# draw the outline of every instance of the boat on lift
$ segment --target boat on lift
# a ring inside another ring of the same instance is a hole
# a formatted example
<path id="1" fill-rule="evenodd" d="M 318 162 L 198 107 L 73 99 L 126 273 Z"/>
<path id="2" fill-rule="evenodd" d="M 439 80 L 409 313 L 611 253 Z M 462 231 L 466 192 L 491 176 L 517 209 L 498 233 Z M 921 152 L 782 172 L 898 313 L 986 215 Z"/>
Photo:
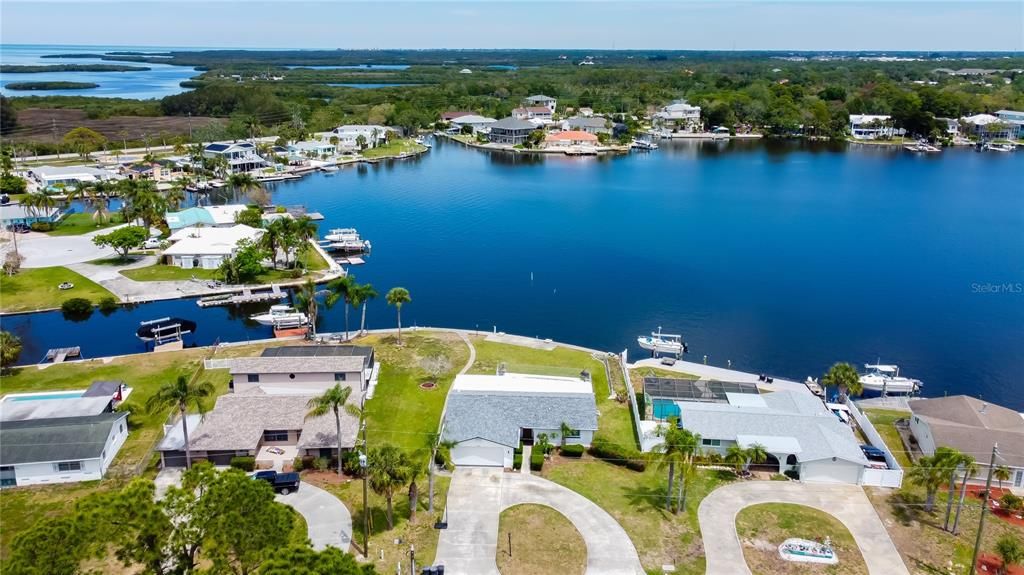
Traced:
<path id="1" fill-rule="evenodd" d="M 648 336 L 639 336 L 636 341 L 640 347 L 651 351 L 656 354 L 661 353 L 674 355 L 678 356 L 688 352 L 688 347 L 682 340 L 682 335 L 678 334 L 665 334 L 659 325 L 658 332 L 653 332 Z"/>
<path id="2" fill-rule="evenodd" d="M 333 242 L 339 242 L 351 240 L 360 240 L 360 236 L 358 232 L 355 228 L 337 228 L 329 230 L 324 239 Z"/>
<path id="3" fill-rule="evenodd" d="M 865 364 L 866 374 L 860 376 L 859 380 L 864 390 L 878 392 L 884 395 L 895 394 L 906 395 L 918 393 L 923 384 L 920 380 L 899 376 L 899 366 L 884 364 Z"/>
<path id="4" fill-rule="evenodd" d="M 140 340 L 148 342 L 153 341 L 160 343 L 177 339 L 181 339 L 181 336 L 192 333 L 196 330 L 197 325 L 195 321 L 174 317 L 165 317 L 163 318 L 140 322 L 140 327 L 136 330 L 136 335 Z"/>
<path id="5" fill-rule="evenodd" d="M 993 143 L 991 142 L 984 145 L 982 149 L 986 150 L 1000 152 L 1010 152 L 1015 151 L 1016 148 L 1014 144 L 1010 143 Z"/>
<path id="6" fill-rule="evenodd" d="M 655 150 L 659 148 L 658 144 L 648 140 L 642 139 L 634 139 L 630 146 L 632 149 L 644 151 L 650 151 Z"/>
<path id="7" fill-rule="evenodd" d="M 308 317 L 303 313 L 288 305 L 282 304 L 271 306 L 267 312 L 250 316 L 250 319 L 262 325 L 268 326 L 279 327 L 283 326 L 290 327 L 297 327 L 308 323 Z"/>

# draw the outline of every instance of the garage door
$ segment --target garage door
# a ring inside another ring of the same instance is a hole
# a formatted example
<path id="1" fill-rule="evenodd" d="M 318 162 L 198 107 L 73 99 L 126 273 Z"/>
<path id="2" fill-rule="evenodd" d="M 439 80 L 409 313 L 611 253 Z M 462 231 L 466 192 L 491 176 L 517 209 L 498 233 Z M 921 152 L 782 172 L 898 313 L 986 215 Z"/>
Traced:
<path id="1" fill-rule="evenodd" d="M 454 464 L 458 466 L 477 466 L 500 467 L 504 466 L 504 448 L 500 446 L 460 446 L 453 447 L 452 454 L 452 459 Z"/>

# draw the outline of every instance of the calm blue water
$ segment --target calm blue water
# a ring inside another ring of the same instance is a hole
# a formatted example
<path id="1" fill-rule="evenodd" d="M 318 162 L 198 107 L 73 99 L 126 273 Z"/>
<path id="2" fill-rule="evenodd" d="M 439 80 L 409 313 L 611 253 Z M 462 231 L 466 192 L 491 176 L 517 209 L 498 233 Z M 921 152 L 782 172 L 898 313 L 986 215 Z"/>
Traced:
<path id="1" fill-rule="evenodd" d="M 403 309 L 404 323 L 499 330 L 639 354 L 634 338 L 657 328 L 686 335 L 694 362 L 707 355 L 711 364 L 794 378 L 819 375 L 835 361 L 898 363 L 906 375 L 923 379 L 926 395 L 967 392 L 1024 410 L 1020 374 L 1024 372 L 1024 294 L 1016 286 L 1024 281 L 1024 195 L 1019 187 L 1024 155 L 953 150 L 927 157 L 896 150 L 860 148 L 838 151 L 792 143 L 690 142 L 663 145 L 658 151 L 613 158 L 534 158 L 488 153 L 442 142 L 418 160 L 348 168 L 333 175 L 319 174 L 271 188 L 276 203 L 307 205 L 328 217 L 320 228 L 355 226 L 374 244 L 366 265 L 352 269 L 360 281 L 372 282 L 382 294 L 395 284 L 409 288 L 414 301 Z M 25 340 L 24 362 L 37 362 L 47 348 L 80 345 L 89 357 L 144 350 L 133 334 L 139 321 L 172 315 L 198 320 L 195 343 L 268 338 L 270 329 L 233 320 L 254 310 L 200 309 L 190 300 L 152 304 L 77 323 L 65 321 L 59 312 L 5 318 L 3 324 Z M 368 308 L 369 327 L 392 327 L 395 315 L 380 298 Z M 321 331 L 342 329 L 342 308 L 326 311 Z"/>
<path id="2" fill-rule="evenodd" d="M 192 68 L 149 63 L 108 61 L 95 58 L 41 58 L 49 54 L 92 53 L 100 54 L 110 51 L 158 52 L 165 49 L 149 47 L 35 45 L 15 45 L 5 44 L 0 46 L 0 63 L 24 65 L 93 64 L 120 64 L 152 68 L 146 71 L 118 72 L 72 72 L 8 73 L 0 74 L 0 94 L 7 96 L 56 95 L 107 97 L 142 99 L 158 98 L 187 91 L 178 84 L 200 73 Z M 99 84 L 98 88 L 77 90 L 43 90 L 35 91 L 7 90 L 6 85 L 13 82 L 38 82 L 57 81 L 88 82 Z"/>
<path id="3" fill-rule="evenodd" d="M 288 69 L 306 69 L 321 70 L 344 69 L 384 70 L 406 70 L 411 66 L 407 65 L 386 64 L 363 64 L 359 65 L 294 65 L 284 66 Z"/>
<path id="4" fill-rule="evenodd" d="M 327 83 L 326 86 L 339 87 L 348 87 L 360 89 L 370 89 L 392 87 L 414 86 L 418 86 L 423 84 L 411 83 Z"/>

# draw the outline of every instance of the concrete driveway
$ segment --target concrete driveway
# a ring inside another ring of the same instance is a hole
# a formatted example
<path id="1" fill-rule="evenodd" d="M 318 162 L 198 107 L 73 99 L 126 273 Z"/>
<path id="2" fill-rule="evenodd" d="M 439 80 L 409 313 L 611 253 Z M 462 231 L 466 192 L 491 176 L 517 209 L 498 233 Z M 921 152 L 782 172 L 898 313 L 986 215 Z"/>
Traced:
<path id="1" fill-rule="evenodd" d="M 448 494 L 447 513 L 448 529 L 441 531 L 435 564 L 445 565 L 446 572 L 455 575 L 499 575 L 495 562 L 500 511 L 515 505 L 529 503 L 551 506 L 570 520 L 583 537 L 587 547 L 587 575 L 640 575 L 644 573 L 634 546 L 626 533 L 614 519 L 590 500 L 562 486 L 538 477 L 516 473 L 507 473 L 495 468 L 458 468 L 453 475 Z"/>
<path id="2" fill-rule="evenodd" d="M 101 248 L 95 245 L 92 240 L 94 236 L 108 233 L 121 226 L 115 226 L 80 235 L 68 236 L 50 236 L 40 233 L 31 233 L 18 236 L 19 253 L 25 258 L 22 267 L 27 268 L 39 268 L 57 266 L 62 266 L 115 256 L 116 252 L 110 247 Z"/>
<path id="3" fill-rule="evenodd" d="M 319 551 L 329 546 L 337 547 L 344 551 L 349 549 L 352 533 L 352 522 L 350 512 L 340 500 L 326 491 L 303 481 L 298 491 L 287 495 L 276 495 L 275 500 L 293 508 L 306 520 L 309 538 L 314 549 Z"/>
<path id="4" fill-rule="evenodd" d="M 740 510 L 753 504 L 779 502 L 805 505 L 831 514 L 843 523 L 854 537 L 866 563 L 869 573 L 873 575 L 910 575 L 908 570 L 870 502 L 860 487 L 849 485 L 804 484 L 796 482 L 755 482 L 734 483 L 715 490 L 701 502 L 698 513 L 707 564 L 706 575 L 738 575 L 751 573 L 745 561 L 736 528 L 736 517 Z"/>

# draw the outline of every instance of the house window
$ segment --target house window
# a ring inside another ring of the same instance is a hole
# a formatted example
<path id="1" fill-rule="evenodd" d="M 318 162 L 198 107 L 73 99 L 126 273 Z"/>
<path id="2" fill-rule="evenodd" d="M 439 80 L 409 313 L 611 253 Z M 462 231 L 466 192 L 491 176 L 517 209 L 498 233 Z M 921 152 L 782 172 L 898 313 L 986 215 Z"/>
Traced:
<path id="1" fill-rule="evenodd" d="M 712 439 L 702 438 L 702 446 L 718 447 L 722 446 L 721 445 L 721 440 L 717 439 Z"/>
<path id="2" fill-rule="evenodd" d="M 71 461 L 69 462 L 61 462 L 55 464 L 55 470 L 59 472 L 81 471 L 82 467 L 82 463 L 79 461 Z"/>
<path id="3" fill-rule="evenodd" d="M 259 374 L 247 374 L 247 382 L 250 383 L 259 383 Z"/>
<path id="4" fill-rule="evenodd" d="M 346 381 L 346 373 L 335 373 L 334 376 L 334 381 L 337 382 L 342 382 Z"/>
<path id="5" fill-rule="evenodd" d="M 289 432 L 286 430 L 265 430 L 263 436 L 263 440 L 269 442 L 273 442 L 288 441 L 289 437 Z"/>
<path id="6" fill-rule="evenodd" d="M 571 429 L 568 433 L 564 434 L 564 438 L 567 439 L 579 439 L 580 437 L 580 431 L 576 429 Z"/>

